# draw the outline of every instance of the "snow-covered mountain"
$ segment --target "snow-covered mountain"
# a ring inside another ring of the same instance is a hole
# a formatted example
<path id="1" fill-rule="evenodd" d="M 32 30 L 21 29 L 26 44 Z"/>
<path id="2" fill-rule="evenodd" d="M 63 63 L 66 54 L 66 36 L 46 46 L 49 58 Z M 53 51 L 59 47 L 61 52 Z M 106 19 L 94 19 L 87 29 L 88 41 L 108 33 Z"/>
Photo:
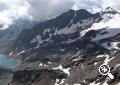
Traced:
<path id="1" fill-rule="evenodd" d="M 50 80 L 50 81 L 49 85 L 102 85 L 107 85 L 109 84 L 116 85 L 117 82 L 119 85 L 120 77 L 120 57 L 119 59 L 120 53 L 119 54 L 120 46 L 120 20 L 120 14 L 118 11 L 109 7 L 104 11 L 102 11 L 98 13 L 93 14 L 83 9 L 77 11 L 71 10 L 53 19 L 45 21 L 36 25 L 31 28 L 22 30 L 18 36 L 17 37 L 17 38 L 7 44 L 7 48 L 5 45 L 4 47 L 5 49 L 1 52 L 8 54 L 8 55 L 13 57 L 13 56 L 19 59 L 24 62 L 16 69 L 20 69 L 21 70 L 16 72 L 13 78 L 13 85 L 16 85 L 22 83 L 26 85 L 31 81 L 27 76 L 27 72 L 29 72 L 29 76 L 33 78 L 33 76 L 42 71 L 38 70 L 37 71 L 33 70 L 28 70 L 28 68 L 33 68 L 45 69 L 45 70 L 41 72 L 45 73 L 44 72 L 50 75 L 55 72 L 59 69 L 60 70 L 65 74 L 58 78 L 58 77 L 54 76 L 50 77 L 51 76 L 47 77 L 43 74 L 43 80 L 41 80 L 37 81 L 40 85 L 48 85 L 48 83 L 46 84 L 46 79 Z M 98 68 L 101 64 L 108 64 L 111 68 L 111 73 L 115 76 L 115 80 L 107 80 L 107 76 L 103 76 L 99 73 Z M 21 81 L 20 83 L 18 79 L 16 79 L 17 73 L 18 72 L 21 77 L 23 73 L 26 73 L 26 77 L 24 76 L 26 81 L 22 80 Z M 32 80 L 33 82 L 29 85 L 38 85 L 34 83 L 36 83 L 37 82 Z M 31 72 L 35 72 L 35 74 L 33 73 Z M 65 77 L 66 75 L 67 73 L 67 77 Z M 39 79 L 38 76 L 37 79 Z M 52 82 L 54 81 L 55 83 Z"/>
<path id="2" fill-rule="evenodd" d="M 108 9 L 108 7 L 106 11 L 101 13 L 102 20 L 98 23 L 95 23 L 92 25 L 93 26 L 81 32 L 81 35 L 84 36 L 87 32 L 92 30 L 99 31 L 101 32 L 97 34 L 93 39 L 93 41 L 95 41 L 107 38 L 117 35 L 119 33 L 120 33 L 119 27 L 120 28 L 119 22 L 120 18 L 120 13 L 119 12 L 115 12 L 114 14 L 114 10 L 111 8 Z"/>
<path id="3" fill-rule="evenodd" d="M 42 48 L 46 49 L 44 55 L 41 49 L 41 55 L 46 56 L 46 54 L 48 55 L 52 53 L 53 54 L 64 53 L 66 50 L 66 52 L 72 49 L 73 48 L 79 49 L 83 48 L 83 46 L 77 43 L 86 44 L 80 41 L 81 37 L 80 32 L 85 29 L 89 27 L 91 27 L 92 24 L 101 20 L 101 18 L 100 13 L 92 14 L 87 11 L 83 9 L 77 11 L 71 10 L 59 16 L 54 19 L 46 21 L 37 25 L 30 29 L 23 30 L 18 36 L 18 37 L 14 42 L 14 46 L 11 47 L 13 47 L 19 50 L 15 50 L 15 52 L 27 51 L 28 49 L 28 53 L 30 51 L 36 50 L 40 48 Z M 37 53 L 40 53 L 40 50 L 38 50 L 39 52 Z M 76 47 L 75 45 L 76 42 Z M 64 50 L 63 52 L 61 51 Z M 40 54 L 35 54 L 38 55 Z M 31 50 L 32 49 L 34 50 Z"/>

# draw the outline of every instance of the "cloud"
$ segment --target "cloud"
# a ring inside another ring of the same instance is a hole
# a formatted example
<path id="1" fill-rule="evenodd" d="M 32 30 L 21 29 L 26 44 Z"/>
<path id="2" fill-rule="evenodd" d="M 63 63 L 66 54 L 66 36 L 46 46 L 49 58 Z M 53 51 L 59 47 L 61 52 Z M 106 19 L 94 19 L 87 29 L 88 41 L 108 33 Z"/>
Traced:
<path id="1" fill-rule="evenodd" d="M 110 7 L 114 8 L 115 9 L 120 10 L 120 5 L 119 7 L 120 0 L 72 0 L 75 2 L 75 6 L 74 4 L 73 9 L 77 10 L 80 9 L 86 9 L 91 12 L 98 12 L 102 10 L 105 10 L 105 8 Z"/>
<path id="2" fill-rule="evenodd" d="M 13 19 L 16 18 L 22 17 L 27 18 L 28 18 L 41 21 L 44 20 L 54 17 L 61 14 L 62 13 L 66 12 L 67 11 L 74 5 L 74 1 L 70 0 L 0 0 L 0 24 L 3 24 L 4 25 L 3 29 L 7 28 L 12 22 Z"/>
<path id="3" fill-rule="evenodd" d="M 29 14 L 33 16 L 33 18 L 42 20 L 57 16 L 58 15 L 69 10 L 74 4 L 74 1 L 70 0 L 27 0 L 28 4 L 29 2 L 30 7 Z"/>
<path id="4" fill-rule="evenodd" d="M 11 21 L 15 18 L 22 17 L 20 16 L 24 17 L 28 15 L 27 13 L 28 9 L 28 5 L 26 1 L 22 0 L 0 0 L 0 25 L 3 25 L 3 28 L 2 29 L 8 28 L 8 26 L 13 22 Z"/>
<path id="5" fill-rule="evenodd" d="M 10 7 L 4 3 L 0 3 L 0 11 L 6 10 Z"/>
<path id="6" fill-rule="evenodd" d="M 86 9 L 91 12 L 97 12 L 103 10 L 107 7 L 109 6 L 110 7 L 114 8 L 118 10 L 120 10 L 120 5 L 119 7 L 120 0 L 0 0 L 0 24 L 4 24 L 4 25 L 6 29 L 8 25 L 12 23 L 13 18 L 16 18 L 21 17 L 33 19 L 38 20 L 45 20 L 51 18 L 52 18 L 61 14 L 67 11 L 72 8 L 73 9 L 77 10 L 80 9 Z"/>

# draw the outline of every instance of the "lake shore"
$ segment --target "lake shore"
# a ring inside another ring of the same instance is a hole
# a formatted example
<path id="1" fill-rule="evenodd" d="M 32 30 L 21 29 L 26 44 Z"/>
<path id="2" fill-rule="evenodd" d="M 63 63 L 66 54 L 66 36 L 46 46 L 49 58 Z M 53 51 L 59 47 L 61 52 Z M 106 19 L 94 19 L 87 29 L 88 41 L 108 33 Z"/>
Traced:
<path id="1" fill-rule="evenodd" d="M 20 63 L 20 61 L 16 59 L 10 58 L 7 57 L 7 56 L 0 54 L 0 65 L 4 67 L 13 68 L 19 65 Z"/>

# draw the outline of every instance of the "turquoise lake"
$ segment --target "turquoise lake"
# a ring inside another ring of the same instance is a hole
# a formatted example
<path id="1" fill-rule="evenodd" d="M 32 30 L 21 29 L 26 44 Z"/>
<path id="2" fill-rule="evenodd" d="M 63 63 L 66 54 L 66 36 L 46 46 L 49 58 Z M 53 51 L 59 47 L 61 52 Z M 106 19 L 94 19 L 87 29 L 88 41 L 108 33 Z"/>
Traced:
<path id="1" fill-rule="evenodd" d="M 17 60 L 9 58 L 7 58 L 7 56 L 0 54 L 0 66 L 3 66 L 12 68 L 16 66 L 18 62 Z"/>

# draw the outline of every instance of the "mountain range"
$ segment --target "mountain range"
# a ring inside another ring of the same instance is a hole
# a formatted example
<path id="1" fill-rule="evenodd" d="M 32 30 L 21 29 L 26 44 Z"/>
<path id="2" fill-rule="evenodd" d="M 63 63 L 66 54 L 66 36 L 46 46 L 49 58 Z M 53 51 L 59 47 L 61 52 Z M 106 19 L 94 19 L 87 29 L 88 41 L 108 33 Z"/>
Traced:
<path id="1" fill-rule="evenodd" d="M 106 10 L 93 14 L 84 9 L 76 10 L 78 11 L 72 10 L 67 11 L 69 12 L 64 13 L 57 17 L 52 19 L 41 22 L 31 26 L 27 29 L 23 29 L 16 35 L 14 39 L 13 39 L 13 37 L 8 38 L 13 40 L 7 40 L 9 41 L 6 43 L 0 43 L 0 52 L 9 56 L 13 58 L 19 59 L 21 60 L 21 64 L 14 69 L 15 71 L 13 74 L 13 78 L 11 82 L 10 81 L 10 85 L 120 85 L 120 50 L 120 13 L 116 10 L 112 8 L 108 7 Z M 103 64 L 107 64 L 109 65 L 111 69 L 111 73 L 114 75 L 115 79 L 109 79 L 108 81 L 107 76 L 105 76 L 101 75 L 98 70 L 99 66 Z M 26 23 L 25 26 L 26 28 Z"/>

